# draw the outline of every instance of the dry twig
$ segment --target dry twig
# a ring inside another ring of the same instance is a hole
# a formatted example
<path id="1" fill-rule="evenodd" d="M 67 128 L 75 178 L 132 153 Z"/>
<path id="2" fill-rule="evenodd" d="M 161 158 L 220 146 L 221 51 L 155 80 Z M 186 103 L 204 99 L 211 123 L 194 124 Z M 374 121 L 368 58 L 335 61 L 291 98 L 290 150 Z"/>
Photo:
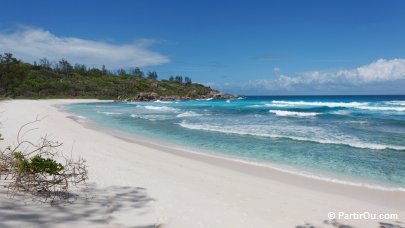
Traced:
<path id="1" fill-rule="evenodd" d="M 17 145 L 13 148 L 8 147 L 4 150 L 0 150 L 0 184 L 8 189 L 9 194 L 12 198 L 16 195 L 23 195 L 28 196 L 40 202 L 45 202 L 57 200 L 63 200 L 70 196 L 68 191 L 70 187 L 77 186 L 85 182 L 88 178 L 85 160 L 82 158 L 75 160 L 70 157 L 66 157 L 57 150 L 62 144 L 54 141 L 48 140 L 47 136 L 41 138 L 40 142 L 36 144 L 24 139 L 25 134 L 34 129 L 29 129 L 24 131 L 27 127 L 41 120 L 37 118 L 36 120 L 23 125 L 19 130 L 17 137 Z M 21 148 L 25 148 L 23 151 Z"/>

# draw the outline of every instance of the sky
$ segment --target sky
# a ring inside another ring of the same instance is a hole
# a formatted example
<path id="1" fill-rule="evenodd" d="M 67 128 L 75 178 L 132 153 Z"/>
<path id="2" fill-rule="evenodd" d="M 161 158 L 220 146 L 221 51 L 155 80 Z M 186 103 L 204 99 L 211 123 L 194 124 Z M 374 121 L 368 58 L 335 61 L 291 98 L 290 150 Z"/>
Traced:
<path id="1" fill-rule="evenodd" d="M 145 71 L 156 70 L 160 78 L 167 78 L 171 75 L 181 75 L 191 77 L 193 81 L 208 85 L 223 92 L 250 95 L 391 94 L 405 94 L 405 0 L 372 0 L 286 1 L 163 1 L 151 0 L 81 1 L 73 0 L 60 2 L 47 0 L 37 1 L 19 1 L 3 0 L 1 4 L 0 23 L 0 53 L 10 52 L 23 61 L 32 62 L 44 57 L 54 61 L 64 58 L 73 63 L 83 63 L 89 66 L 100 67 L 103 63 L 110 69 L 141 67 Z"/>

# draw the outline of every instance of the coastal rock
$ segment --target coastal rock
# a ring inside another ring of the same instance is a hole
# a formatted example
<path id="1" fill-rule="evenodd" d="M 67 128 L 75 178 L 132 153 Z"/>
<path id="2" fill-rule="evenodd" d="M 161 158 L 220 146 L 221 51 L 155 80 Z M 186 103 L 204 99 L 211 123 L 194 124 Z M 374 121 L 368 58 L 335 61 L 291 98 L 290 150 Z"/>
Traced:
<path id="1" fill-rule="evenodd" d="M 225 94 L 215 91 L 211 91 L 206 98 L 223 99 L 232 99 L 237 98 L 240 96 L 236 95 Z"/>
<path id="2" fill-rule="evenodd" d="M 233 95 L 223 94 L 219 92 L 215 91 L 209 91 L 211 92 L 206 95 L 191 96 L 185 95 L 187 96 L 173 95 L 160 95 L 154 92 L 143 92 L 139 93 L 136 97 L 124 99 L 120 97 L 117 99 L 123 101 L 154 101 L 158 100 L 165 101 L 182 100 L 201 99 L 232 99 L 240 97 L 237 95 Z"/>
<path id="3" fill-rule="evenodd" d="M 151 101 L 156 100 L 160 97 L 159 96 L 157 93 L 153 92 L 150 93 L 142 92 L 138 94 L 138 96 L 131 100 L 142 101 Z"/>

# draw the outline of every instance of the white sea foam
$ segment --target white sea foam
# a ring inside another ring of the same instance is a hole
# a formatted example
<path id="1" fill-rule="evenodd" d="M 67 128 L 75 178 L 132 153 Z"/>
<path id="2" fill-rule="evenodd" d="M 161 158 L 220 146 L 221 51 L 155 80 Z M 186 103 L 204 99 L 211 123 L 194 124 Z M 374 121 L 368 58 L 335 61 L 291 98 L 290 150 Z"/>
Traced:
<path id="1" fill-rule="evenodd" d="M 192 124 L 182 121 L 179 125 L 185 128 L 196 130 L 203 130 L 230 134 L 247 135 L 257 136 L 261 137 L 278 138 L 286 138 L 294 140 L 312 142 L 324 144 L 329 144 L 344 145 L 356 148 L 368 149 L 379 150 L 389 149 L 398 150 L 405 150 L 405 146 L 389 145 L 372 143 L 368 142 L 364 142 L 356 138 L 343 136 L 339 136 L 334 138 L 328 139 L 328 136 L 323 135 L 323 131 L 316 136 L 316 129 L 313 129 L 314 135 L 313 137 L 294 136 L 281 134 L 274 134 L 270 132 L 260 131 L 260 127 L 253 128 L 249 129 L 245 127 L 246 128 L 240 128 L 232 126 L 209 125 L 207 124 Z M 301 129 L 301 131 L 305 131 L 305 129 Z M 295 129 L 298 131 L 300 129 Z"/>
<path id="2" fill-rule="evenodd" d="M 153 106 L 148 105 L 144 106 L 139 106 L 149 110 L 164 111 L 176 111 L 177 109 L 171 107 L 165 106 Z"/>
<path id="3" fill-rule="evenodd" d="M 265 106 L 272 107 L 291 107 L 296 105 L 290 104 L 265 104 Z M 261 105 L 256 105 L 259 106 Z"/>
<path id="4" fill-rule="evenodd" d="M 277 105 L 304 106 L 331 107 L 338 107 L 355 108 L 361 106 L 366 106 L 370 103 L 366 102 L 320 102 L 316 102 L 296 101 L 281 101 L 273 100 L 272 103 L 272 105 L 276 104 Z"/>
<path id="5" fill-rule="evenodd" d="M 159 120 L 165 120 L 170 119 L 172 118 L 166 115 L 149 115 L 133 114 L 129 115 L 133 118 L 137 118 L 142 119 L 154 121 Z"/>
<path id="6" fill-rule="evenodd" d="M 143 115 L 132 114 L 130 115 L 132 118 L 136 118 L 149 120 L 154 121 L 159 119 L 157 118 L 152 117 L 154 116 Z"/>
<path id="7" fill-rule="evenodd" d="M 205 99 L 195 99 L 198 101 L 209 101 L 214 99 L 212 98 L 209 98 Z"/>
<path id="8" fill-rule="evenodd" d="M 126 102 L 126 104 L 135 105 L 140 106 L 138 105 L 142 102 L 138 102 L 134 101 L 135 102 Z"/>
<path id="9" fill-rule="evenodd" d="M 188 112 L 181 113 L 176 116 L 177 117 L 182 118 L 189 117 L 193 117 L 202 116 L 202 114 L 199 114 L 195 112 L 191 111 L 186 111 Z"/>
<path id="10" fill-rule="evenodd" d="M 378 184 L 353 181 L 345 180 L 338 178 L 325 176 L 318 174 L 313 173 L 308 171 L 298 170 L 296 168 L 289 166 L 282 166 L 277 164 L 271 163 L 267 163 L 254 161 L 250 161 L 236 157 L 227 155 L 227 156 L 223 155 L 213 154 L 206 152 L 202 152 L 194 150 L 186 149 L 179 147 L 173 147 L 175 149 L 190 153 L 197 154 L 203 156 L 218 158 L 251 165 L 273 169 L 285 173 L 289 173 L 289 174 L 301 176 L 307 178 L 313 179 L 345 185 L 363 187 L 371 189 L 376 189 L 386 191 L 400 191 L 405 192 L 405 188 L 402 187 L 388 186 Z"/>
<path id="11" fill-rule="evenodd" d="M 263 105 L 255 104 L 253 105 L 249 105 L 245 107 L 254 108 L 258 108 L 263 107 Z"/>
<path id="12" fill-rule="evenodd" d="M 367 121 L 346 121 L 346 123 L 359 124 L 361 125 L 366 124 L 369 122 Z"/>
<path id="13" fill-rule="evenodd" d="M 226 99 L 226 103 L 230 103 L 232 102 L 228 99 L 227 101 Z"/>
<path id="14" fill-rule="evenodd" d="M 281 101 L 273 100 L 271 104 L 266 104 L 266 106 L 274 107 L 283 107 L 302 106 L 323 107 L 338 108 L 336 107 L 347 108 L 352 108 L 364 110 L 377 111 L 394 111 L 401 112 L 405 111 L 405 107 L 380 106 L 373 106 L 368 102 L 317 102 L 295 101 Z M 402 101 L 397 101 L 400 102 L 395 104 L 400 106 Z"/>
<path id="15" fill-rule="evenodd" d="M 273 113 L 278 116 L 298 117 L 312 117 L 320 114 L 322 113 L 310 112 L 295 112 L 291 111 L 277 110 L 269 110 L 270 113 Z"/>
<path id="16" fill-rule="evenodd" d="M 405 101 L 386 101 L 388 102 L 383 102 L 390 105 L 394 105 L 405 106 Z"/>
<path id="17" fill-rule="evenodd" d="M 215 125 L 195 124 L 186 123 L 184 121 L 180 123 L 177 123 L 182 127 L 195 130 L 201 130 L 212 131 L 217 132 L 234 134 L 245 135 L 252 135 L 266 137 L 278 137 L 277 135 L 273 135 L 258 133 L 253 133 L 242 131 L 241 131 L 234 129 L 228 129 L 227 127 L 223 127 Z"/>
<path id="18" fill-rule="evenodd" d="M 99 113 L 107 115 L 121 115 L 122 113 L 115 112 L 101 111 L 97 111 L 97 113 Z"/>
<path id="19" fill-rule="evenodd" d="M 381 106 L 383 107 L 379 106 L 360 106 L 355 108 L 366 110 L 377 111 L 392 111 L 403 112 L 405 111 L 405 107 L 391 107 Z"/>
<path id="20" fill-rule="evenodd" d="M 171 101 L 167 101 L 166 101 L 157 100 L 153 102 L 157 103 L 174 103 Z"/>
<path id="21" fill-rule="evenodd" d="M 383 185 L 367 183 L 350 181 L 345 180 L 337 178 L 329 177 L 321 175 L 306 171 L 302 171 L 295 169 L 291 167 L 281 167 L 277 165 L 271 164 L 273 165 L 268 165 L 255 162 L 245 162 L 239 159 L 231 159 L 233 160 L 244 163 L 249 163 L 253 165 L 260 166 L 268 167 L 274 169 L 278 171 L 295 175 L 302 176 L 308 178 L 313 179 L 340 184 L 359 187 L 365 187 L 371 189 L 376 189 L 386 191 L 399 191 L 404 192 L 405 188 L 399 187 L 383 186 Z"/>
<path id="22" fill-rule="evenodd" d="M 352 112 L 349 110 L 339 110 L 331 112 L 331 114 L 340 115 L 348 115 Z"/>

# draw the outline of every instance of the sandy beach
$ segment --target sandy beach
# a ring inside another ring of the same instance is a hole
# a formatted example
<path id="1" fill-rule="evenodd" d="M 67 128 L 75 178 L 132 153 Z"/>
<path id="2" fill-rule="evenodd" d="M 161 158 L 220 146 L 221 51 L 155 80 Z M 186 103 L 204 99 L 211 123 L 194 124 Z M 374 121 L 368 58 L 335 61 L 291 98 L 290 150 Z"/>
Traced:
<path id="1" fill-rule="evenodd" d="M 9 199 L 3 190 L 0 196 L 0 227 L 185 227 L 311 227 L 339 227 L 345 225 L 356 227 L 380 227 L 381 223 L 395 224 L 399 227 L 405 227 L 405 191 L 389 191 L 341 184 L 308 178 L 268 168 L 189 152 L 173 148 L 133 136 L 117 133 L 86 123 L 86 120 L 60 110 L 61 105 L 79 102 L 97 102 L 97 100 L 0 100 L 0 132 L 5 139 L 0 146 L 13 145 L 20 126 L 38 117 L 43 119 L 32 126 L 37 129 L 26 134 L 27 139 L 34 141 L 45 135 L 63 143 L 62 151 L 75 157 L 81 156 L 86 159 L 89 172 L 89 185 L 85 191 L 79 191 L 79 198 L 71 204 L 55 206 L 43 205 Z M 350 214 L 360 213 L 380 214 L 398 214 L 398 219 L 339 219 L 332 221 L 327 216 L 334 212 L 337 218 L 339 213 Z"/>

